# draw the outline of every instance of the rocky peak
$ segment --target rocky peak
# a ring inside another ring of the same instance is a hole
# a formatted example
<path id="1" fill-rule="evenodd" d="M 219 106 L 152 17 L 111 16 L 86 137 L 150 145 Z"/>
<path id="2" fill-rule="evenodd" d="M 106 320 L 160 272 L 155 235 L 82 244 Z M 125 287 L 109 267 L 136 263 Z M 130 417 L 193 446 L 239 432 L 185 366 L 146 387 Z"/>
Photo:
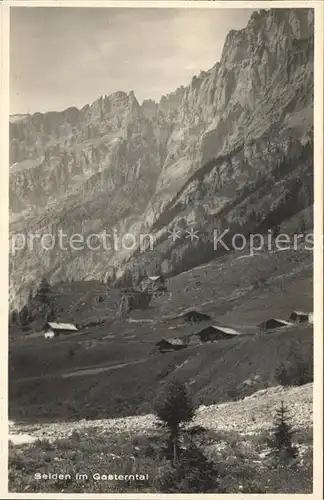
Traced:
<path id="1" fill-rule="evenodd" d="M 144 99 L 142 103 L 142 108 L 144 116 L 145 116 L 150 119 L 152 119 L 157 116 L 156 115 L 158 110 L 158 105 L 154 100 L 150 99 Z"/>
<path id="2" fill-rule="evenodd" d="M 73 108 L 60 112 L 30 115 L 10 123 L 10 153 L 11 157 L 10 200 L 15 230 L 30 224 L 41 229 L 50 219 L 54 225 L 62 224 L 67 231 L 77 230 L 90 231 L 114 227 L 137 234 L 143 226 L 148 231 L 162 231 L 180 217 L 191 221 L 198 217 L 198 211 L 215 214 L 241 203 L 239 193 L 267 176 L 287 156 L 296 155 L 296 175 L 302 167 L 299 160 L 303 145 L 307 145 L 312 136 L 313 58 L 313 9 L 273 9 L 257 11 L 243 30 L 232 30 L 226 38 L 220 61 L 192 78 L 189 83 L 162 97 L 159 103 L 146 98 L 140 106 L 133 91 L 104 95 L 80 110 Z M 12 257 L 12 289 L 23 289 L 37 273 L 53 275 L 55 281 L 60 275 L 78 277 L 101 276 L 106 266 L 121 267 L 133 252 L 90 252 L 62 255 L 55 249 L 44 254 L 40 265 L 38 255 Z M 171 259 L 161 250 L 159 256 L 164 255 L 164 266 L 169 269 Z M 280 194 L 271 191 L 273 183 L 268 183 L 269 195 L 276 199 Z M 309 171 L 302 172 L 308 179 Z"/>
<path id="3" fill-rule="evenodd" d="M 182 86 L 175 91 L 167 95 L 163 95 L 159 103 L 159 108 L 162 110 L 173 110 L 177 109 L 180 105 L 182 101 L 185 92 L 185 88 Z"/>

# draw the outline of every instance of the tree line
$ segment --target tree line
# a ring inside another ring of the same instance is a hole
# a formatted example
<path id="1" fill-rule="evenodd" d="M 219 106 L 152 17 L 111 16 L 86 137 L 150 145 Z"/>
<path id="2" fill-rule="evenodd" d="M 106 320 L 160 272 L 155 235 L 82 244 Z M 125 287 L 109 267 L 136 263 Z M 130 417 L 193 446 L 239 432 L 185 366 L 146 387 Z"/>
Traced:
<path id="1" fill-rule="evenodd" d="M 44 316 L 45 321 L 54 321 L 56 317 L 55 298 L 52 293 L 52 288 L 45 276 L 41 281 L 35 292 L 32 290 L 29 291 L 27 302 L 19 311 L 16 309 L 12 310 L 9 316 L 9 326 L 18 325 L 23 328 L 28 328 L 28 325 L 40 316 Z"/>

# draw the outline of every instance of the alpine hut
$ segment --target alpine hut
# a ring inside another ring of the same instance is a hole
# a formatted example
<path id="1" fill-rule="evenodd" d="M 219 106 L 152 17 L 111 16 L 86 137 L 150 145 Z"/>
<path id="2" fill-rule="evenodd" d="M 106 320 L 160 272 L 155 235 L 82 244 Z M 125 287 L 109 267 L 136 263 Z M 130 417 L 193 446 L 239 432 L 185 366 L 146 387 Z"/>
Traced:
<path id="1" fill-rule="evenodd" d="M 206 342 L 213 342 L 228 339 L 232 339 L 236 337 L 241 335 L 241 333 L 228 327 L 218 326 L 208 326 L 195 334 L 195 336 L 199 337 L 200 341 L 205 343 Z"/>
<path id="2" fill-rule="evenodd" d="M 276 330 L 276 329 L 289 326 L 292 326 L 292 322 L 276 318 L 271 318 L 257 325 L 259 328 L 261 332 L 270 331 Z"/>
<path id="3" fill-rule="evenodd" d="M 66 323 L 47 322 L 44 327 L 43 329 L 45 338 L 52 338 L 57 337 L 61 335 L 69 335 L 67 334 L 75 333 L 79 331 L 77 327 L 74 324 Z"/>

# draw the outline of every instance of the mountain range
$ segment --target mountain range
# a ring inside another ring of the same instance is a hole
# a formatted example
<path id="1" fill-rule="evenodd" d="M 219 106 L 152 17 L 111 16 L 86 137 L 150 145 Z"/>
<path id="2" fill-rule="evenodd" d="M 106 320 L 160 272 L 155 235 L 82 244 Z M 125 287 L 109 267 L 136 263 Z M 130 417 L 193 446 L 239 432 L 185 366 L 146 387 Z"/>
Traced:
<path id="1" fill-rule="evenodd" d="M 23 304 L 30 290 L 45 276 L 52 283 L 74 279 L 106 279 L 111 275 L 120 280 L 130 273 L 135 281 L 145 274 L 175 274 L 216 257 L 213 239 L 214 229 L 247 234 L 257 230 L 262 232 L 293 219 L 292 230 L 311 223 L 313 198 L 313 91 L 314 15 L 312 9 L 263 9 L 254 13 L 243 30 L 228 32 L 220 59 L 212 68 L 192 77 L 190 83 L 161 98 L 160 102 L 145 100 L 140 104 L 132 91 L 104 95 L 82 109 L 70 108 L 63 111 L 11 116 L 10 124 L 10 239 L 17 244 L 10 251 L 10 305 L 17 308 Z M 57 235 L 61 232 L 67 237 L 77 234 L 90 237 L 104 232 L 121 236 L 130 232 L 137 244 L 121 248 L 59 248 Z M 140 235 L 150 234 L 154 240 L 154 249 L 139 248 Z M 41 245 L 39 239 L 44 234 L 55 236 L 55 244 Z M 187 238 L 185 229 L 199 232 L 199 238 Z M 170 230 L 181 236 L 170 239 Z"/>

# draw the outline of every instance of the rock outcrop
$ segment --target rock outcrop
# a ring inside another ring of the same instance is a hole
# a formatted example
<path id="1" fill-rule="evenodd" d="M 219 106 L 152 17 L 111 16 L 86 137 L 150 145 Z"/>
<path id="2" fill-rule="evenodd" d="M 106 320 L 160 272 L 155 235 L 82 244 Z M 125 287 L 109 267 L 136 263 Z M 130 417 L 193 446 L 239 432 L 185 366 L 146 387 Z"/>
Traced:
<path id="1" fill-rule="evenodd" d="M 162 98 L 159 103 L 147 99 L 140 105 L 132 91 L 103 96 L 84 108 L 14 117 L 10 124 L 10 210 L 11 214 L 10 299 L 12 305 L 22 305 L 31 286 L 45 276 L 53 282 L 69 278 L 100 279 L 112 268 L 118 269 L 117 278 L 123 273 L 126 264 L 138 272 L 150 266 L 149 272 L 173 273 L 209 257 L 211 232 L 216 227 L 239 227 L 245 231 L 279 222 L 312 205 L 313 77 L 313 48 L 314 22 L 312 9 L 271 9 L 255 12 L 244 30 L 230 32 L 226 38 L 221 58 L 212 68 L 193 77 L 189 84 Z M 172 242 L 166 233 L 170 227 L 184 228 L 192 225 L 198 226 L 202 236 L 194 243 L 185 238 Z M 146 253 L 139 248 L 141 233 L 150 233 L 154 238 L 154 249 Z M 69 242 L 71 235 L 79 235 L 78 244 Z M 130 232 L 133 244 L 121 237 Z M 103 244 L 103 232 L 109 233 L 108 243 Z M 66 234 L 64 245 L 58 236 Z"/>

